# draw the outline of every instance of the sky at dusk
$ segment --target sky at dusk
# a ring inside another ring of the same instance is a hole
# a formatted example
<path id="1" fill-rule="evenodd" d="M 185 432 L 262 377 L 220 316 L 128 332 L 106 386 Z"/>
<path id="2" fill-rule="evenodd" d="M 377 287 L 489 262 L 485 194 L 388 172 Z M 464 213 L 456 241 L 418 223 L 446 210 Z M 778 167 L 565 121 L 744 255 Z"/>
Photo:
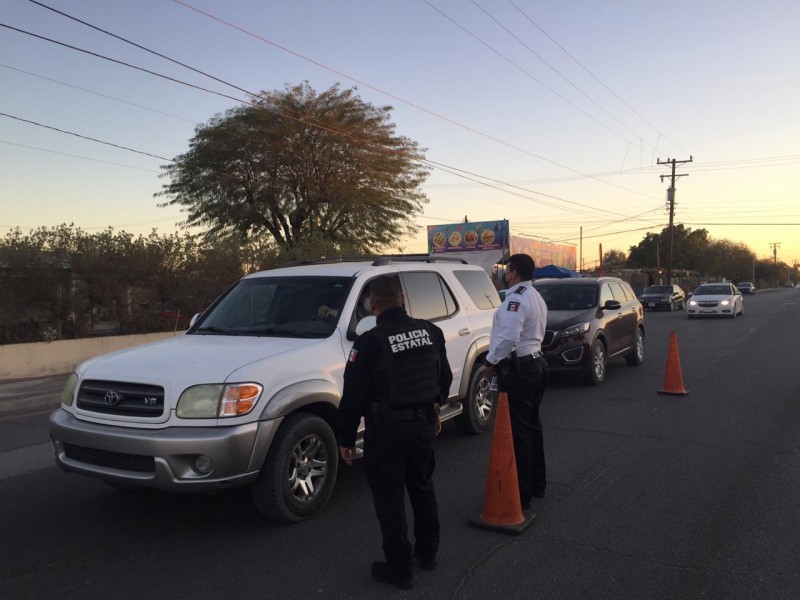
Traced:
<path id="1" fill-rule="evenodd" d="M 712 238 L 744 243 L 760 258 L 772 257 L 775 243 L 780 262 L 800 261 L 800 1 L 682 0 L 666 3 L 627 0 L 534 2 L 530 0 L 227 0 L 2 0 L 0 10 L 0 232 L 72 223 L 86 231 L 173 232 L 183 217 L 177 207 L 161 208 L 155 195 L 164 183 L 159 167 L 186 150 L 196 126 L 248 99 L 244 93 L 47 9 L 42 4 L 252 92 L 277 90 L 306 81 L 320 92 L 338 83 L 376 106 L 391 105 L 396 132 L 421 144 L 429 160 L 439 163 L 423 188 L 430 201 L 416 221 L 420 233 L 402 244 L 405 252 L 426 252 L 426 226 L 452 222 L 509 219 L 512 234 L 577 245 L 587 265 L 597 261 L 598 247 L 627 251 L 649 232 L 658 233 L 668 222 L 666 198 L 668 159 L 693 160 L 678 167 L 675 221 L 693 229 L 706 228 Z M 102 59 L 108 57 L 185 82 L 180 83 Z M 186 82 L 230 97 L 189 87 Z"/>

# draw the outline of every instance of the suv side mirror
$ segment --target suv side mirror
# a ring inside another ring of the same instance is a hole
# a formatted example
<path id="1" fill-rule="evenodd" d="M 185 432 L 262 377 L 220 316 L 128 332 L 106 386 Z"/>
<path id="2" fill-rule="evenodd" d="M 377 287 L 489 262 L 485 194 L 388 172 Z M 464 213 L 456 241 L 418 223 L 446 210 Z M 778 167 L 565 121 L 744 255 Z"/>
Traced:
<path id="1" fill-rule="evenodd" d="M 604 305 L 603 308 L 605 310 L 618 310 L 621 308 L 621 304 L 619 301 L 615 300 L 607 300 Z"/>

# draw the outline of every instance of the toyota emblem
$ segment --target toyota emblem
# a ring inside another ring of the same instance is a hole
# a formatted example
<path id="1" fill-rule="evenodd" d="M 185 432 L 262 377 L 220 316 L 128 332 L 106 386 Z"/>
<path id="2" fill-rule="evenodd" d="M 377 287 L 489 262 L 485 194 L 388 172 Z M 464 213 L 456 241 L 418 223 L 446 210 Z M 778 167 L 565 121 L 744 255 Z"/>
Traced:
<path id="1" fill-rule="evenodd" d="M 117 405 L 121 398 L 120 394 L 114 391 L 108 391 L 105 395 L 104 400 L 106 404 L 112 406 Z"/>

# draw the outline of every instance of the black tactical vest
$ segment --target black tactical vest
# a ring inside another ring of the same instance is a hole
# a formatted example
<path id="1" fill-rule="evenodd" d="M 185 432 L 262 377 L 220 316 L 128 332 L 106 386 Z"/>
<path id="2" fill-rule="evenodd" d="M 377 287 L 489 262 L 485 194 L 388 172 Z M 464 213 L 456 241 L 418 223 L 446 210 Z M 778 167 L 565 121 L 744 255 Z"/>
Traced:
<path id="1" fill-rule="evenodd" d="M 375 327 L 371 332 L 381 345 L 381 359 L 371 373 L 374 401 L 395 406 L 416 405 L 435 402 L 441 393 L 439 382 L 439 356 L 435 345 L 434 338 L 426 322 L 415 320 L 400 323 L 382 324 Z"/>

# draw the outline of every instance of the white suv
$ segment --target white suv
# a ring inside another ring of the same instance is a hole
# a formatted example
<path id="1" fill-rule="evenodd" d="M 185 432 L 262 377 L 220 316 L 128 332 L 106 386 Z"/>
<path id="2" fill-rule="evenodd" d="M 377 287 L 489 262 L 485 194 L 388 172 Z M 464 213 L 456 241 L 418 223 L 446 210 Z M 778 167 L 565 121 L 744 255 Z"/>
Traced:
<path id="1" fill-rule="evenodd" d="M 185 490 L 210 491 L 250 484 L 255 505 L 267 518 L 289 522 L 307 519 L 321 510 L 331 496 L 337 475 L 338 455 L 334 430 L 344 367 L 362 312 L 356 309 L 361 295 L 374 277 L 390 273 L 401 281 L 409 315 L 434 321 L 443 331 L 454 378 L 448 404 L 442 408 L 442 419 L 455 418 L 461 430 L 481 434 L 489 429 L 495 403 L 482 362 L 488 348 L 493 312 L 501 300 L 483 268 L 464 262 L 422 256 L 326 261 L 283 267 L 246 276 L 231 287 L 202 315 L 196 315 L 185 335 L 100 356 L 79 365 L 62 394 L 62 405 L 50 416 L 50 432 L 58 465 L 65 470 L 99 478 L 118 488 L 150 487 L 166 491 Z M 358 330 L 362 330 L 374 317 L 365 317 Z"/>

